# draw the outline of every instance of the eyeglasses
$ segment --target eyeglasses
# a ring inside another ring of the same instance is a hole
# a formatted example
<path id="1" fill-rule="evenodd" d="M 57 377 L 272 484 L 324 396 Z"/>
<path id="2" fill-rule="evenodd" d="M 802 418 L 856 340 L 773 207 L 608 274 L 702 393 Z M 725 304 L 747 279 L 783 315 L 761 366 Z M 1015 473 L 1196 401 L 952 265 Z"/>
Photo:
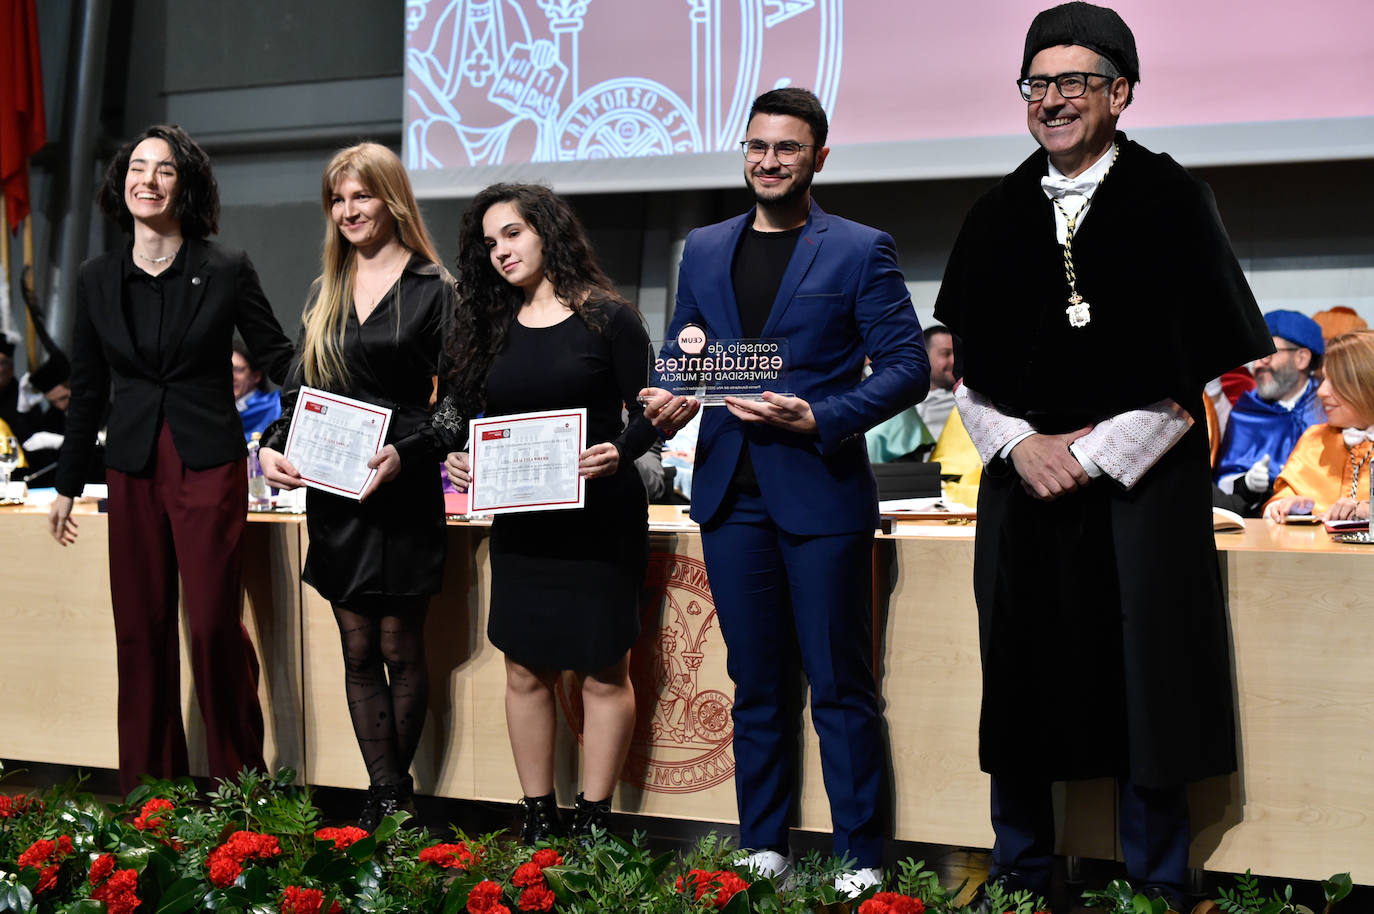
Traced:
<path id="1" fill-rule="evenodd" d="M 756 140 L 741 141 L 740 145 L 746 161 L 752 163 L 762 162 L 771 147 L 777 160 L 781 165 L 791 165 L 797 161 L 803 149 L 810 148 L 809 144 L 803 144 L 792 141 L 783 141 L 771 144 Z"/>
<path id="2" fill-rule="evenodd" d="M 1065 99 L 1080 97 L 1087 92 L 1089 78 L 1094 77 L 1108 79 L 1112 78 L 1099 73 L 1077 72 L 1068 72 L 1053 76 L 1033 76 L 1017 80 L 1017 85 L 1024 100 L 1030 102 L 1042 100 L 1046 95 L 1050 84 L 1054 84 L 1060 96 Z"/>

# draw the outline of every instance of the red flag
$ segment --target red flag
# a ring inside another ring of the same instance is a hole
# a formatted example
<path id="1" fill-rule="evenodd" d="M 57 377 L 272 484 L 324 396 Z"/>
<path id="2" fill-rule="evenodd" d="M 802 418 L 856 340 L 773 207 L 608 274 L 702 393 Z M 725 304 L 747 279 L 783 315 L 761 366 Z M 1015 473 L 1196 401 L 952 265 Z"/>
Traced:
<path id="1" fill-rule="evenodd" d="M 10 232 L 14 232 L 30 211 L 28 176 L 28 159 L 47 143 L 37 21 L 34 0 L 0 0 L 0 187 L 4 192 Z"/>

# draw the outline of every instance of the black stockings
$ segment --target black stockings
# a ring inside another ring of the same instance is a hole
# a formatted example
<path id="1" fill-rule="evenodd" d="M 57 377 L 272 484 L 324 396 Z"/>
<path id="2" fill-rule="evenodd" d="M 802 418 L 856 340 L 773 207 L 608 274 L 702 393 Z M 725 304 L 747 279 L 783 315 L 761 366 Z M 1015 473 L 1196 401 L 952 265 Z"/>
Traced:
<path id="1" fill-rule="evenodd" d="M 345 668 L 346 693 L 353 727 L 370 780 L 373 786 L 401 784 L 406 778 L 422 732 L 428 703 L 429 684 L 424 650 L 423 625 L 427 598 L 393 598 L 365 606 L 333 606 L 340 631 Z"/>

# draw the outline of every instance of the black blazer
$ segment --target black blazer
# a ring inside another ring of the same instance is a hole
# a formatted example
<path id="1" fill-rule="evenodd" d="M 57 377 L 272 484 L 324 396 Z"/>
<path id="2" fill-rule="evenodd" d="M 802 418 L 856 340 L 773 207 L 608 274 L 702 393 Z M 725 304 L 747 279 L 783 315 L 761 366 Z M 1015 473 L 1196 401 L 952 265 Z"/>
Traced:
<path id="1" fill-rule="evenodd" d="M 148 365 L 137 355 L 123 304 L 122 251 L 101 254 L 80 267 L 72 356 L 72 396 L 56 479 L 59 494 L 79 495 L 105 404 L 110 401 L 105 461 L 108 468 L 137 473 L 146 468 L 156 443 L 160 419 L 166 420 L 181 460 L 189 469 L 205 469 L 238 459 L 245 455 L 245 442 L 232 391 L 231 346 L 235 326 L 267 375 L 280 384 L 292 357 L 292 344 L 282 331 L 261 288 L 255 269 L 244 252 L 202 240 L 187 239 L 182 312 L 172 316 L 163 366 Z"/>

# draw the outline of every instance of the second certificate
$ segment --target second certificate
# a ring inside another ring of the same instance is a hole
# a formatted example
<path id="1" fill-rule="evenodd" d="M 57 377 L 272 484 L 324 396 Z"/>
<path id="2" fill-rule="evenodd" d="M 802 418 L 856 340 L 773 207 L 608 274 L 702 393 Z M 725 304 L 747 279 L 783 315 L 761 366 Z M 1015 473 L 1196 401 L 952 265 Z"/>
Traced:
<path id="1" fill-rule="evenodd" d="M 585 448 L 586 408 L 553 412 L 528 413 L 478 419 L 471 422 L 470 435 L 471 486 L 469 510 L 474 514 L 494 514 L 582 508 L 584 504 L 584 482 L 578 471 L 579 456 Z"/>

